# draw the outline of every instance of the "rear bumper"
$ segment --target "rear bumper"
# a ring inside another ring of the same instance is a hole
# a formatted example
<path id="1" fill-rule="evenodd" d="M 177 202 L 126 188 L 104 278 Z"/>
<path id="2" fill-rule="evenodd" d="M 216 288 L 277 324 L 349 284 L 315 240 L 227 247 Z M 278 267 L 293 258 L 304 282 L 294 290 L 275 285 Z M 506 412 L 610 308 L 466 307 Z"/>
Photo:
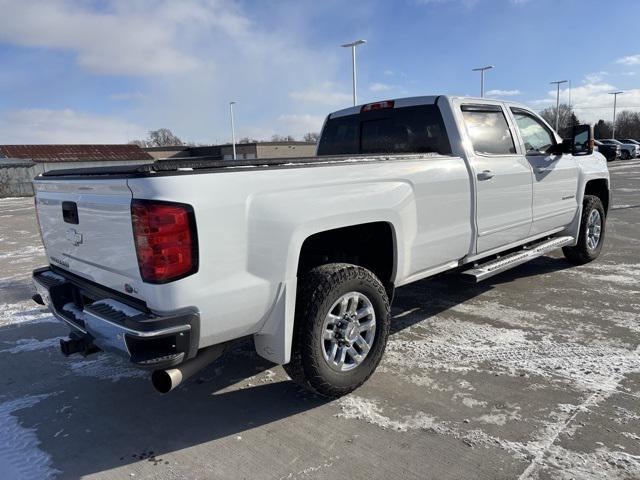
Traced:
<path id="1" fill-rule="evenodd" d="M 102 350 L 119 355 L 138 366 L 148 368 L 165 368 L 173 366 L 193 357 L 197 353 L 199 336 L 199 313 L 194 310 L 189 310 L 160 315 L 154 314 L 141 302 L 98 285 L 56 268 L 46 267 L 33 271 L 33 283 L 38 293 L 49 307 L 54 316 L 69 326 L 73 331 L 89 335 L 94 345 Z"/>

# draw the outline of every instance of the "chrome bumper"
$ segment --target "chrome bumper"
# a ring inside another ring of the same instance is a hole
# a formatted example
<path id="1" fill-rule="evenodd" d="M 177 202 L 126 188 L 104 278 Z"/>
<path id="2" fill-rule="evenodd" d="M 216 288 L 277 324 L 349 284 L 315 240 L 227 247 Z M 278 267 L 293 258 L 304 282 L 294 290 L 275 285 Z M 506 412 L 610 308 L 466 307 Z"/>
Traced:
<path id="1" fill-rule="evenodd" d="M 125 296 L 106 290 L 98 285 L 57 269 L 44 268 L 33 271 L 33 283 L 37 292 L 56 318 L 68 325 L 72 330 L 90 336 L 94 345 L 100 349 L 124 357 L 138 366 L 150 368 L 164 368 L 178 364 L 194 356 L 198 351 L 199 314 L 195 311 L 185 311 L 159 316 L 152 313 L 144 305 Z"/>

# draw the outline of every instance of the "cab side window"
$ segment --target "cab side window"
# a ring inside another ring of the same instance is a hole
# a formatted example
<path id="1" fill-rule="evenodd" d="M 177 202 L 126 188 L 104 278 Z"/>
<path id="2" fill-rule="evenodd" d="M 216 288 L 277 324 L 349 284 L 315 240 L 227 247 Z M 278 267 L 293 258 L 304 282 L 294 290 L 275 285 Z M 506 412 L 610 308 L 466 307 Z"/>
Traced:
<path id="1" fill-rule="evenodd" d="M 484 155 L 507 155 L 516 153 L 515 144 L 504 114 L 502 110 L 499 106 L 486 105 L 463 105 L 461 108 L 466 127 L 476 153 Z"/>
<path id="2" fill-rule="evenodd" d="M 527 155 L 536 154 L 545 154 L 549 148 L 556 143 L 553 135 L 543 123 L 528 112 L 520 109 L 513 108 L 511 109 L 520 133 L 524 142 L 526 153 Z"/>

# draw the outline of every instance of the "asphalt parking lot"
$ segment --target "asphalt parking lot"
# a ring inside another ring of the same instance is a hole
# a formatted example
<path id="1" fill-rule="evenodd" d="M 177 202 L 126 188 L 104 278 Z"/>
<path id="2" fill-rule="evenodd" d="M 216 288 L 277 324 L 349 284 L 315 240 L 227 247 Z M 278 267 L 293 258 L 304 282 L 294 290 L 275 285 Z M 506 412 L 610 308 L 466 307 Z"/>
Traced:
<path id="1" fill-rule="evenodd" d="M 640 160 L 611 164 L 614 197 L 603 255 L 595 263 L 573 268 L 558 254 L 541 258 L 471 287 L 452 275 L 416 283 L 398 290 L 393 309 L 393 331 L 383 363 L 370 381 L 352 395 L 330 402 L 301 392 L 280 369 L 259 358 L 245 343 L 167 396 L 155 394 L 145 372 L 135 370 L 106 354 L 65 359 L 58 351 L 58 340 L 67 330 L 31 301 L 30 271 L 44 263 L 31 199 L 0 199 L 0 478 L 64 478 L 369 479 L 373 478 L 460 479 L 639 479 L 640 470 Z"/>

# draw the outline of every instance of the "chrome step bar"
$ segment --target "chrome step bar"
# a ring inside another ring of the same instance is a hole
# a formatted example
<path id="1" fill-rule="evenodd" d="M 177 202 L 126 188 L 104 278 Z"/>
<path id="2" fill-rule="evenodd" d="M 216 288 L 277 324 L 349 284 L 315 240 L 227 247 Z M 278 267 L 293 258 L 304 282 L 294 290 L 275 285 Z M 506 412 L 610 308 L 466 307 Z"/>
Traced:
<path id="1" fill-rule="evenodd" d="M 488 278 L 539 257 L 559 248 L 573 243 L 576 240 L 570 236 L 563 236 L 549 239 L 539 243 L 527 246 L 521 251 L 515 252 L 502 257 L 495 259 L 483 264 L 476 264 L 473 268 L 461 272 L 461 275 L 477 283 Z"/>

